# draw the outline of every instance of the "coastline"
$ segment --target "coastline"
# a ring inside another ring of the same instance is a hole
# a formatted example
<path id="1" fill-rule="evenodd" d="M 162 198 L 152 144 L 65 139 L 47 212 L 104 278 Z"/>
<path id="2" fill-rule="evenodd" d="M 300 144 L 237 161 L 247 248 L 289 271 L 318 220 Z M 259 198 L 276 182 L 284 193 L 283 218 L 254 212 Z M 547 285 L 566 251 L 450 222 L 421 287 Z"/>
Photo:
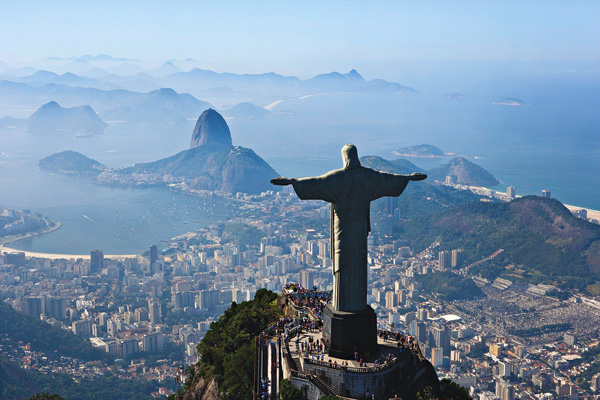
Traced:
<path id="1" fill-rule="evenodd" d="M 13 243 L 20 240 L 53 232 L 61 228 L 63 224 L 60 222 L 52 221 L 54 225 L 40 231 L 31 232 L 21 235 L 14 235 L 10 236 L 0 239 L 0 247 L 1 247 L 7 244 Z"/>
<path id="2" fill-rule="evenodd" d="M 506 193 L 497 191 L 497 190 L 484 187 L 471 186 L 465 185 L 460 185 L 452 184 L 450 186 L 456 189 L 463 190 L 468 190 L 474 193 L 488 197 L 497 197 L 499 196 L 490 195 L 493 191 L 496 195 L 501 195 L 501 196 L 504 201 L 508 201 L 506 198 Z M 600 210 L 598 210 L 572 205 L 567 204 L 560 202 L 572 213 L 581 210 L 585 210 L 587 213 L 587 220 L 591 220 L 600 225 Z M 517 194 L 517 198 L 524 197 Z M 439 182 L 444 185 L 447 184 Z"/>
<path id="3" fill-rule="evenodd" d="M 24 239 L 54 232 L 62 227 L 62 223 L 54 221 L 54 225 L 41 231 L 32 232 L 22 235 L 15 235 L 8 238 L 0 239 L 0 252 L 10 253 L 13 252 L 25 253 L 25 257 L 43 258 L 55 260 L 58 259 L 85 259 L 89 260 L 91 258 L 90 254 L 85 255 L 65 254 L 41 253 L 21 250 L 5 246 L 7 245 Z M 134 258 L 139 255 L 105 255 L 105 258 L 117 259 Z"/>
<path id="4" fill-rule="evenodd" d="M 61 254 L 41 253 L 35 252 L 25 251 L 4 246 L 5 245 L 0 245 L 0 252 L 4 252 L 8 253 L 13 252 L 25 253 L 26 257 L 40 258 L 53 259 L 51 260 L 63 259 L 67 260 L 74 259 L 81 259 L 88 260 L 91 258 L 90 254 L 83 255 L 65 254 Z M 135 254 L 136 255 L 104 255 L 105 258 L 114 259 L 118 259 L 135 258 L 139 256 Z"/>

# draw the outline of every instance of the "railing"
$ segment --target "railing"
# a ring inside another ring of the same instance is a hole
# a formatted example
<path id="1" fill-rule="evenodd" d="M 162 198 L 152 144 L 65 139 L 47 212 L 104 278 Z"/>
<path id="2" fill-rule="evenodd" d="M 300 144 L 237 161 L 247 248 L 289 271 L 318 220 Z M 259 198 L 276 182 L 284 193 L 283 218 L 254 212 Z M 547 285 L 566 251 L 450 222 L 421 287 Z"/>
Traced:
<path id="1" fill-rule="evenodd" d="M 323 367 L 333 369 L 349 372 L 358 373 L 367 373 L 378 372 L 386 370 L 398 364 L 401 360 L 406 358 L 406 356 L 402 357 L 402 352 L 401 355 L 385 363 L 378 366 L 364 367 L 354 367 L 344 366 L 337 364 L 327 362 L 323 361 L 315 360 L 308 358 L 304 358 L 305 363 Z"/>
<path id="2" fill-rule="evenodd" d="M 300 371 L 292 370 L 290 376 L 308 381 L 314 385 L 320 392 L 326 395 L 331 395 L 343 400 L 357 400 L 352 398 L 346 397 L 341 395 L 319 377 L 315 375 L 306 373 Z"/>

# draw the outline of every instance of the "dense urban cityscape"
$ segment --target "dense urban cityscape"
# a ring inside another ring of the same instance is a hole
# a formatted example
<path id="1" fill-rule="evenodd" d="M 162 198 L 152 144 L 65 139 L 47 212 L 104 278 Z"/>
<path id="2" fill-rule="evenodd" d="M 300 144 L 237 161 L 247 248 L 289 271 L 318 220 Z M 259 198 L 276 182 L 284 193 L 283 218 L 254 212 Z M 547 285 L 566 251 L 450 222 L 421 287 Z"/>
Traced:
<path id="1" fill-rule="evenodd" d="M 112 365 L 104 361 L 88 361 L 31 350 L 28 344 L 4 340 L 0 347 L 3 356 L 26 369 L 67 373 L 75 378 L 100 376 L 110 370 L 121 379 L 159 381 L 161 386 L 155 397 L 173 393 L 182 378 L 182 369 L 198 362 L 196 347 L 213 322 L 234 302 L 239 303 L 252 299 L 257 290 L 263 288 L 280 293 L 286 284 L 294 281 L 303 287 L 330 291 L 332 280 L 329 235 L 329 207 L 317 202 L 301 202 L 289 191 L 230 196 L 236 207 L 236 217 L 149 247 L 148 253 L 135 257 L 105 257 L 102 250 L 92 250 L 89 258 L 65 259 L 26 257 L 22 251 L 0 254 L 0 299 L 13 308 L 86 340 L 120 362 Z M 434 243 L 419 253 L 413 252 L 407 241 L 394 232 L 394 223 L 401 219 L 396 198 L 385 198 L 371 215 L 373 231 L 369 237 L 369 302 L 377 313 L 379 328 L 411 335 L 417 341 L 424 356 L 430 360 L 441 378 L 446 377 L 469 389 L 472 395 L 480 399 L 499 399 L 591 398 L 600 388 L 600 370 L 595 360 L 599 353 L 600 301 L 578 292 L 563 292 L 548 284 L 524 285 L 500 278 L 491 281 L 479 275 L 473 275 L 468 269 L 494 258 L 494 254 L 470 265 L 465 265 L 465 250 L 438 251 L 439 243 Z M 476 283 L 444 296 L 438 285 L 422 278 L 448 274 Z M 514 199 L 514 188 L 509 188 L 505 200 Z M 27 218 L 4 209 L 3 215 Z"/>

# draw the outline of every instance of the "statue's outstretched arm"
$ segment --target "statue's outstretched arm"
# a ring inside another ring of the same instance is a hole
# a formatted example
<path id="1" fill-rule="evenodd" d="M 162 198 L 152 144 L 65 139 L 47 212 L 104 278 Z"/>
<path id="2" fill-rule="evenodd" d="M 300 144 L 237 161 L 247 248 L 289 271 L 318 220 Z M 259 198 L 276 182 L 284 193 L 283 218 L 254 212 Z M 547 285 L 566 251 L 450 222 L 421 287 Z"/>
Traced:
<path id="1" fill-rule="evenodd" d="M 271 179 L 270 182 L 274 185 L 282 186 L 286 186 L 291 184 L 295 181 L 294 180 L 293 178 L 279 177 L 277 178 Z"/>
<path id="2" fill-rule="evenodd" d="M 428 175 L 416 172 L 415 173 L 408 175 L 406 175 L 407 178 L 412 181 L 419 181 L 424 180 L 428 177 L 426 176 Z"/>

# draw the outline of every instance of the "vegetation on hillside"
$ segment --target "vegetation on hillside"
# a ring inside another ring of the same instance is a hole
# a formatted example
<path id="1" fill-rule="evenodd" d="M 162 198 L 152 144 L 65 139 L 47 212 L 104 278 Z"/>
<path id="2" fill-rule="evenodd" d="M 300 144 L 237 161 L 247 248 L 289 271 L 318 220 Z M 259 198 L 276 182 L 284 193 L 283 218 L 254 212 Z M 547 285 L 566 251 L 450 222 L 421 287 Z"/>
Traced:
<path id="1" fill-rule="evenodd" d="M 421 215 L 399 224 L 400 235 L 409 241 L 414 251 L 419 252 L 437 240 L 442 244 L 438 250 L 465 249 L 466 264 L 486 258 L 499 249 L 505 249 L 492 263 L 486 263 L 471 272 L 494 272 L 485 277 L 492 280 L 504 271 L 504 266 L 512 264 L 528 272 L 536 283 L 544 282 L 555 284 L 567 288 L 576 288 L 584 290 L 600 278 L 600 262 L 597 258 L 594 249 L 600 245 L 600 227 L 574 217 L 558 200 L 527 196 L 508 203 L 496 203 L 482 202 L 466 204 L 432 215 Z"/>
<path id="2" fill-rule="evenodd" d="M 256 293 L 254 300 L 237 304 L 233 302 L 231 306 L 216 322 L 212 323 L 209 330 L 198 346 L 198 353 L 202 355 L 196 369 L 191 368 L 187 371 L 191 374 L 185 384 L 186 390 L 192 390 L 201 378 L 218 382 L 221 395 L 223 399 L 239 400 L 252 399 L 255 341 L 256 337 L 273 322 L 277 321 L 281 314 L 275 303 L 278 295 L 265 289 L 259 289 Z M 178 395 L 174 398 L 182 398 Z"/>
<path id="3" fill-rule="evenodd" d="M 461 276 L 448 271 L 438 272 L 423 275 L 417 275 L 418 281 L 422 283 L 424 291 L 428 293 L 437 293 L 440 298 L 447 301 L 460 300 L 469 300 L 475 298 L 485 296 L 480 288 L 474 283 L 472 279 Z"/>
<path id="4" fill-rule="evenodd" d="M 99 360 L 111 362 L 112 358 L 109 354 L 103 351 L 93 348 L 89 341 L 80 338 L 69 332 L 53 326 L 45 322 L 14 310 L 10 305 L 0 302 L 0 335 L 5 335 L 13 340 L 31 344 L 32 349 L 45 352 L 50 356 L 55 352 L 59 354 L 76 358 L 86 361 Z"/>
<path id="5" fill-rule="evenodd" d="M 260 245 L 260 241 L 266 235 L 262 231 L 255 227 L 246 224 L 238 223 L 226 223 L 224 230 L 224 235 L 223 235 L 226 240 L 231 240 L 235 244 L 239 246 L 256 246 Z"/>
<path id="6" fill-rule="evenodd" d="M 105 376 L 92 379 L 81 379 L 75 380 L 67 374 L 46 374 L 33 370 L 23 370 L 5 358 L 0 357 L 0 399 L 7 400 L 22 400 L 30 396 L 34 396 L 33 399 L 38 400 L 55 399 L 51 397 L 35 397 L 34 395 L 41 396 L 40 392 L 53 393 L 67 400 L 91 399 L 114 400 L 145 400 L 150 398 L 152 392 L 157 391 L 160 385 L 157 381 L 142 382 L 120 379 L 114 376 Z"/>

